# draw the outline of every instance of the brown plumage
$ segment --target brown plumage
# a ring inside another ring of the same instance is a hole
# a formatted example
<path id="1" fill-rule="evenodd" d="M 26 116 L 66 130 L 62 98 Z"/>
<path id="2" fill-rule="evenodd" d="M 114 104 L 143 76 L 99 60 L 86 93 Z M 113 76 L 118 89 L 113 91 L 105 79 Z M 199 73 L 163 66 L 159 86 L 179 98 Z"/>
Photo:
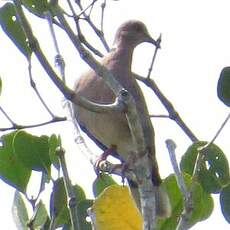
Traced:
<path id="1" fill-rule="evenodd" d="M 157 212 L 158 216 L 165 216 L 169 215 L 169 209 L 168 198 L 166 194 L 160 186 L 161 181 L 155 156 L 154 130 L 149 117 L 148 111 L 143 94 L 131 71 L 132 57 L 134 48 L 139 44 L 144 42 L 148 42 L 156 45 L 155 40 L 151 38 L 146 27 L 141 21 L 132 20 L 122 24 L 118 29 L 115 36 L 113 47 L 109 53 L 103 58 L 101 62 L 107 69 L 111 71 L 116 79 L 123 87 L 129 91 L 135 100 L 143 131 L 148 153 L 152 163 L 152 177 L 153 185 L 156 186 Z M 130 157 L 135 151 L 129 127 L 124 113 L 119 112 L 103 113 L 97 113 L 89 111 L 81 107 L 75 105 L 75 112 L 76 118 L 84 131 L 94 140 L 97 145 L 103 149 L 114 147 L 121 160 L 127 162 Z M 98 103 L 106 104 L 114 102 L 115 96 L 111 90 L 100 76 L 99 77 L 91 68 L 89 71 L 82 75 L 75 85 L 75 90 L 77 94 L 83 96 L 92 101 Z M 140 205 L 136 185 L 135 183 L 129 182 L 131 190 L 138 207 Z"/>

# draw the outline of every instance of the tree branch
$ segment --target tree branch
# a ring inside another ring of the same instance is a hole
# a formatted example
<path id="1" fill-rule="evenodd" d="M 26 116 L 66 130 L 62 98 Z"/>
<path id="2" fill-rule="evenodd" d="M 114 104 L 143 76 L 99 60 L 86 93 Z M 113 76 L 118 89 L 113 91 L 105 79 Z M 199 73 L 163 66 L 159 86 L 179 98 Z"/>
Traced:
<path id="1" fill-rule="evenodd" d="M 70 217 L 72 226 L 74 230 L 80 229 L 79 220 L 77 210 L 77 198 L 75 194 L 73 185 L 71 183 L 67 168 L 65 158 L 65 151 L 62 147 L 58 147 L 60 148 L 56 149 L 56 153 L 58 157 L 63 174 L 65 189 L 67 194 L 69 209 Z"/>
<path id="2" fill-rule="evenodd" d="M 66 118 L 64 117 L 54 117 L 52 120 L 36 124 L 28 125 L 21 125 L 14 123 L 12 123 L 12 127 L 2 128 L 0 128 L 0 131 L 5 132 L 3 131 L 14 130 L 18 129 L 16 130 L 24 129 L 35 128 L 47 125 L 54 123 L 66 121 Z"/>
<path id="3" fill-rule="evenodd" d="M 29 23 L 25 16 L 21 6 L 21 0 L 13 0 L 16 7 L 16 11 L 21 24 L 23 28 L 28 39 L 29 44 L 32 50 L 35 54 L 40 63 L 58 89 L 62 92 L 66 99 L 70 100 L 70 101 L 79 105 L 91 111 L 98 112 L 120 111 L 124 109 L 124 105 L 122 104 L 120 100 L 116 100 L 113 104 L 104 105 L 91 102 L 85 98 L 79 96 L 72 90 L 66 86 L 53 69 L 40 47 L 39 43 L 33 33 Z M 97 66 L 101 66 L 103 68 L 99 69 L 100 71 L 106 73 L 111 76 L 113 75 L 104 67 L 103 67 L 97 62 L 95 66 L 92 55 L 90 61 L 95 70 Z M 87 56 L 88 52 L 84 53 L 84 49 L 81 45 L 79 40 L 77 38 L 77 41 L 80 47 L 84 57 Z M 114 89 L 118 85 L 119 89 L 116 95 L 119 95 L 121 89 L 120 85 L 115 84 Z M 74 38 L 76 38 L 74 34 L 73 32 Z"/>
<path id="4" fill-rule="evenodd" d="M 98 75 L 102 77 L 117 97 L 117 100 L 111 105 L 100 105 L 90 102 L 83 98 L 80 98 L 62 82 L 50 65 L 42 51 L 37 40 L 34 36 L 27 20 L 22 10 L 20 0 L 14 0 L 19 17 L 22 25 L 28 38 L 31 48 L 42 65 L 54 83 L 65 96 L 74 103 L 75 103 L 91 111 L 94 111 L 98 109 L 98 113 L 104 110 L 103 112 L 115 110 L 118 111 L 125 111 L 131 133 L 132 134 L 133 142 L 136 148 L 137 161 L 135 163 L 134 172 L 137 179 L 138 186 L 141 199 L 141 205 L 144 222 L 143 227 L 144 230 L 156 230 L 155 195 L 152 184 L 151 175 L 152 174 L 148 156 L 141 123 L 137 111 L 135 102 L 129 92 L 125 90 L 113 76 L 114 75 L 92 57 L 93 56 L 83 48 L 79 39 L 72 30 L 65 18 L 62 11 L 54 0 L 51 6 L 61 25 L 78 51 L 81 57 Z"/>
<path id="5" fill-rule="evenodd" d="M 211 139 L 210 144 L 214 143 L 216 139 L 219 135 L 229 120 L 230 118 L 230 113 L 229 113 L 224 121 L 221 125 L 219 129 L 216 133 L 212 140 Z"/>
<path id="6" fill-rule="evenodd" d="M 147 79 L 150 79 L 151 74 L 156 57 L 157 53 L 157 52 L 160 48 L 161 38 L 161 33 L 157 40 L 157 42 L 156 40 L 157 44 L 155 48 L 154 54 L 152 59 L 151 64 L 149 68 L 148 75 L 147 74 Z"/>
<path id="7" fill-rule="evenodd" d="M 16 123 L 12 120 L 4 109 L 0 106 L 0 110 L 7 119 L 12 125 L 13 127 L 16 126 Z"/>
<path id="8" fill-rule="evenodd" d="M 103 32 L 98 29 L 97 28 L 93 23 L 88 15 L 86 15 L 85 10 L 84 11 L 80 1 L 79 1 L 77 2 L 76 2 L 81 10 L 82 10 L 82 13 L 85 19 L 94 31 L 101 41 L 107 51 L 111 50 L 110 49 L 104 37 Z M 97 1 L 95 0 L 91 3 L 93 4 Z"/>
<path id="9" fill-rule="evenodd" d="M 55 8 L 55 12 L 59 21 L 80 54 L 82 58 L 98 75 L 102 77 L 110 88 L 115 94 L 120 96 L 121 100 L 126 106 L 126 117 L 130 128 L 133 141 L 136 150 L 137 158 L 138 159 L 135 166 L 134 172 L 137 178 L 138 186 L 141 199 L 142 214 L 144 221 L 144 230 L 151 229 L 151 230 L 156 229 L 155 196 L 152 184 L 150 166 L 148 168 L 149 160 L 146 151 L 146 146 L 144 140 L 143 130 L 140 122 L 136 108 L 136 105 L 134 100 L 128 91 L 124 90 L 121 85 L 117 82 L 112 73 L 107 70 L 107 69 L 94 59 L 90 53 L 85 50 L 65 19 L 58 6 L 56 4 Z"/>
<path id="10" fill-rule="evenodd" d="M 45 108 L 52 118 L 56 117 L 49 108 L 43 99 L 38 90 L 36 86 L 36 84 L 33 79 L 32 74 L 32 70 L 31 59 L 28 59 L 28 70 L 30 82 L 31 87 L 32 87 L 40 101 Z"/>
<path id="11" fill-rule="evenodd" d="M 198 139 L 189 128 L 182 119 L 178 113 L 174 108 L 171 102 L 165 97 L 156 84 L 153 79 L 143 77 L 134 73 L 135 78 L 141 81 L 151 89 L 157 96 L 161 102 L 167 110 L 169 114 L 169 118 L 175 121 L 181 128 L 185 133 L 191 140 L 193 142 L 197 142 L 198 140 Z"/>
<path id="12" fill-rule="evenodd" d="M 183 196 L 184 200 L 184 209 L 180 217 L 180 220 L 178 225 L 177 226 L 177 230 L 186 230 L 189 228 L 188 225 L 188 220 L 192 210 L 191 195 L 191 194 L 187 189 L 185 183 L 184 178 L 179 168 L 176 158 L 176 152 L 175 154 L 176 145 L 173 141 L 168 139 L 167 141 L 166 139 L 166 145 L 168 149 L 169 154 L 173 168 L 175 173 L 178 186 Z"/>
<path id="13" fill-rule="evenodd" d="M 78 35 L 79 38 L 82 43 L 91 51 L 96 55 L 100 57 L 103 57 L 103 55 L 100 51 L 95 48 L 88 42 L 83 34 L 82 34 L 79 23 L 80 16 L 90 7 L 91 7 L 92 4 L 95 4 L 93 3 L 92 3 L 84 9 L 84 10 L 81 11 L 79 15 L 76 14 L 72 5 L 71 1 L 69 0 L 67 1 L 71 11 L 76 27 Z"/>

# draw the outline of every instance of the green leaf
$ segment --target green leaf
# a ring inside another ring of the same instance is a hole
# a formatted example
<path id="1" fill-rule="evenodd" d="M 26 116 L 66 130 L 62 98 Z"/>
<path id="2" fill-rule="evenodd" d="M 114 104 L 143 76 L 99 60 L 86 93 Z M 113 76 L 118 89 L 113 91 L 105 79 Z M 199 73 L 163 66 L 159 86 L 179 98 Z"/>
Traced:
<path id="1" fill-rule="evenodd" d="M 32 13 L 36 15 L 36 16 L 43 17 L 44 17 L 44 12 L 48 10 L 49 9 L 48 5 L 49 7 L 47 0 L 22 0 L 23 5 Z"/>
<path id="2" fill-rule="evenodd" d="M 24 193 L 25 193 L 30 177 L 31 173 L 32 170 L 27 168 L 17 157 L 14 153 L 13 142 L 13 140 L 17 132 L 13 132 L 6 135 L 2 136 L 1 141 L 2 141 L 2 145 L 0 148 L 0 178 L 4 181 L 11 186 Z"/>
<path id="3" fill-rule="evenodd" d="M 76 184 L 76 185 L 73 186 L 74 188 L 76 199 L 77 204 L 83 200 L 87 199 L 86 198 L 85 193 L 81 186 L 80 186 Z"/>
<path id="4" fill-rule="evenodd" d="M 66 226 L 70 225 L 70 219 L 68 207 L 66 191 L 65 190 L 64 182 L 63 178 L 60 178 L 54 182 L 53 192 L 52 193 L 50 202 L 50 206 L 51 216 L 54 221 L 55 225 L 53 226 L 57 227 Z M 81 210 L 77 213 L 80 215 L 85 215 L 85 209 L 83 212 L 83 204 L 87 205 L 84 203 L 81 204 L 83 201 L 87 203 L 84 191 L 79 185 L 74 185 L 73 187 L 75 192 L 77 209 L 79 205 Z M 80 220 L 83 221 L 82 224 L 84 223 L 84 220 Z"/>
<path id="5" fill-rule="evenodd" d="M 116 184 L 116 183 L 113 179 L 112 177 L 107 174 L 102 174 L 98 176 L 93 183 L 93 193 L 96 198 L 100 193 L 104 191 L 105 188 L 111 185 Z"/>
<path id="6" fill-rule="evenodd" d="M 194 183 L 191 178 L 188 174 L 184 174 L 184 179 L 188 190 L 191 190 L 192 198 L 192 211 L 188 221 L 189 225 L 192 226 L 196 223 L 205 219 L 209 217 L 213 210 L 213 201 L 210 195 L 205 192 L 200 184 L 196 182 Z M 183 210 L 183 198 L 181 192 L 178 187 L 175 176 L 173 175 L 168 176 L 163 182 L 163 186 L 164 186 L 169 196 L 170 201 L 172 210 L 172 214 L 170 218 L 162 219 L 158 220 L 158 226 L 160 230 L 173 230 L 177 228 L 179 218 Z"/>
<path id="7" fill-rule="evenodd" d="M 224 217 L 229 224 L 230 222 L 230 184 L 229 184 L 223 188 L 220 194 L 220 203 L 222 212 Z"/>
<path id="8" fill-rule="evenodd" d="M 23 29 L 16 15 L 16 12 L 13 4 L 11 3 L 7 3 L 2 7 L 0 9 L 0 24 L 3 30 L 17 47 L 27 58 L 28 60 L 31 56 L 31 50 L 28 45 L 27 39 Z"/>
<path id="9" fill-rule="evenodd" d="M 189 221 L 190 226 L 192 226 L 198 222 L 206 219 L 210 216 L 213 210 L 214 206 L 213 200 L 211 196 L 203 190 L 202 186 L 198 183 L 196 182 L 192 182 L 195 184 L 191 185 L 192 180 L 190 179 L 192 178 L 187 175 L 187 179 L 186 179 L 188 187 L 189 189 L 192 185 L 192 208 L 193 208 Z"/>
<path id="10" fill-rule="evenodd" d="M 221 72 L 218 82 L 217 87 L 217 93 L 219 98 L 223 103 L 229 107 L 230 105 L 230 67 L 225 67 Z"/>
<path id="11" fill-rule="evenodd" d="M 29 229 L 28 228 L 27 224 L 29 223 L 29 219 L 27 210 L 23 199 L 20 193 L 21 192 L 15 191 L 14 199 L 13 201 L 12 212 L 13 218 L 17 227 L 17 229 L 25 230 Z"/>
<path id="12" fill-rule="evenodd" d="M 172 211 L 172 215 L 168 218 L 164 219 L 159 219 L 158 222 L 158 226 L 159 230 L 172 230 L 176 229 L 178 222 L 178 218 L 181 214 L 183 209 L 183 198 L 181 193 L 177 185 L 176 179 L 174 175 L 170 175 L 163 181 L 163 185 L 165 188 L 168 194 L 171 206 Z"/>
<path id="13" fill-rule="evenodd" d="M 207 148 L 205 150 L 203 160 L 200 169 L 198 173 L 198 180 L 201 184 L 206 192 L 211 193 L 219 193 L 222 188 L 225 185 L 229 182 L 229 166 L 228 161 L 222 150 L 216 145 L 212 144 Z M 207 142 L 198 142 L 191 145 L 183 156 L 180 164 L 181 170 L 187 173 L 192 176 L 198 153 L 198 148 L 205 145 Z"/>
<path id="14" fill-rule="evenodd" d="M 0 76 L 0 96 L 2 92 L 2 80 Z"/>
<path id="15" fill-rule="evenodd" d="M 51 218 L 54 222 L 54 226 L 55 228 L 60 227 L 66 224 L 66 225 L 70 224 L 70 218 L 68 210 L 67 202 L 67 198 L 64 183 L 63 178 L 58 178 L 54 183 L 52 194 L 51 193 L 50 206 Z"/>
<path id="16" fill-rule="evenodd" d="M 49 155 L 49 148 L 48 137 L 46 136 L 39 136 L 41 137 L 34 136 L 24 131 L 19 131 L 15 136 L 14 141 L 13 143 L 16 156 L 17 156 L 25 166 L 34 170 L 39 171 L 45 172 L 46 174 L 50 175 L 50 169 L 51 163 Z"/>
<path id="17" fill-rule="evenodd" d="M 58 137 L 54 134 L 49 137 L 49 153 L 51 161 L 54 166 L 57 170 L 60 170 L 60 166 L 58 158 L 56 154 L 56 151 L 57 147 L 61 146 L 61 141 L 60 136 Z"/>
<path id="18" fill-rule="evenodd" d="M 48 220 L 49 222 L 49 217 L 45 206 L 43 202 L 42 201 L 38 201 L 40 202 L 36 205 L 33 217 L 32 218 L 33 227 L 36 228 L 42 229 L 42 228 L 47 222 Z"/>
<path id="19" fill-rule="evenodd" d="M 88 215 L 87 211 L 89 207 L 90 208 L 93 204 L 93 200 L 82 200 L 77 206 L 77 210 L 79 218 L 79 221 L 80 229 L 88 230 L 92 230 L 92 227 L 90 222 L 86 222 L 88 221 L 86 219 Z"/>

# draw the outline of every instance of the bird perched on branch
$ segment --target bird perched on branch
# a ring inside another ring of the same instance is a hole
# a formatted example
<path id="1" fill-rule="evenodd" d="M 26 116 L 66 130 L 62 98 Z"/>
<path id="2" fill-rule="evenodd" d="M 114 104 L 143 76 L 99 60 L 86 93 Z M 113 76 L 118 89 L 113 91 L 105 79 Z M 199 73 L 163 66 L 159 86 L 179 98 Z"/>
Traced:
<path id="1" fill-rule="evenodd" d="M 152 182 L 156 192 L 156 214 L 163 217 L 168 216 L 170 211 L 168 197 L 166 193 L 161 187 L 161 183 L 162 181 L 159 174 L 157 162 L 155 156 L 154 130 L 151 122 L 144 97 L 140 88 L 131 70 L 133 52 L 135 47 L 143 42 L 147 42 L 154 45 L 158 45 L 156 41 L 151 37 L 146 27 L 141 21 L 131 20 L 122 24 L 118 29 L 115 36 L 113 47 L 109 53 L 102 59 L 101 64 L 111 71 L 118 82 L 131 94 L 135 101 L 137 110 L 143 130 L 144 138 L 149 158 L 151 159 Z M 80 126 L 97 145 L 105 151 L 112 150 L 123 162 L 127 162 L 132 154 L 136 151 L 132 138 L 128 123 L 125 114 L 126 113 L 118 112 L 96 113 L 74 104 L 75 116 Z M 91 101 L 102 104 L 108 104 L 113 103 L 116 97 L 112 91 L 105 82 L 102 77 L 98 76 L 92 68 L 77 80 L 75 87 L 75 91 L 79 96 L 83 96 Z M 129 181 L 130 188 L 138 207 L 140 207 L 140 202 L 137 190 L 137 185 L 135 182 Z"/>

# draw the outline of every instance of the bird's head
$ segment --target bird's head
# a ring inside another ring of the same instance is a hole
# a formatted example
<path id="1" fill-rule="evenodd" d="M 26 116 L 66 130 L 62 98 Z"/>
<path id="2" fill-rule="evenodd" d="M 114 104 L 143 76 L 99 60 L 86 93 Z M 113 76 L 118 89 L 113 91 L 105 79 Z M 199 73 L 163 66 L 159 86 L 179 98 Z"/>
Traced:
<path id="1" fill-rule="evenodd" d="M 130 20 L 128 21 L 123 23 L 118 29 L 116 33 L 114 41 L 114 45 L 123 44 L 135 47 L 140 44 L 144 42 L 147 42 L 152 44 L 156 46 L 160 46 L 159 45 L 150 35 L 144 23 L 140 21 L 136 20 Z"/>

